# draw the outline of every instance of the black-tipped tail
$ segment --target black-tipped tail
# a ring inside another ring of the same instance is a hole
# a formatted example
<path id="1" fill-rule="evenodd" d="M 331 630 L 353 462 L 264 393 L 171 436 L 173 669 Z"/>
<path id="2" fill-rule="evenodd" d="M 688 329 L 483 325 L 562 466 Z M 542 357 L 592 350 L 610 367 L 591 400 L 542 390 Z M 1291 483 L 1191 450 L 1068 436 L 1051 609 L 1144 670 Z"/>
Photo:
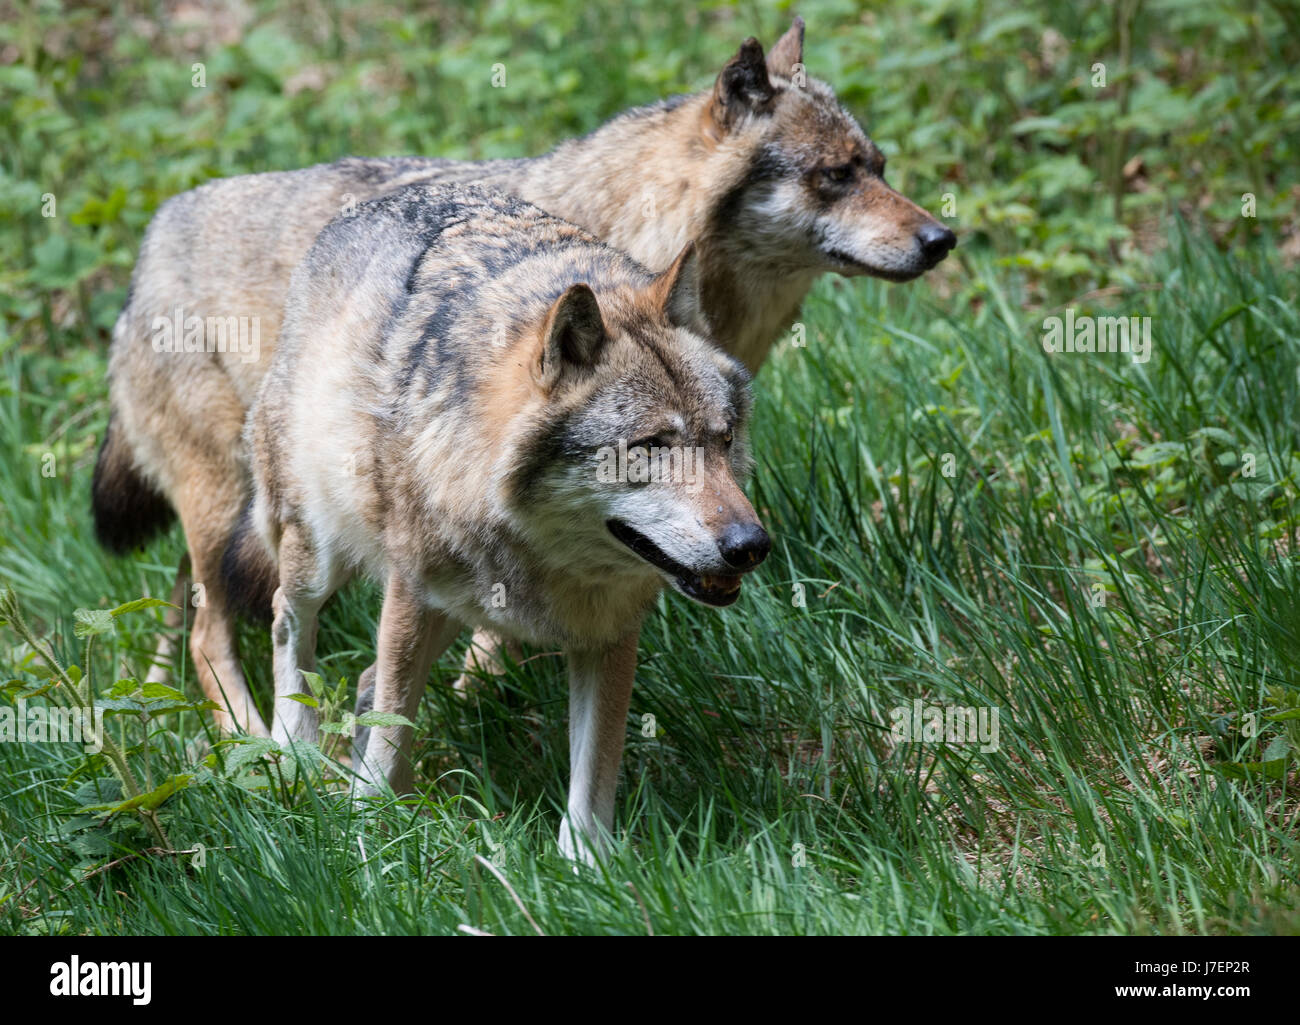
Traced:
<path id="1" fill-rule="evenodd" d="M 278 566 L 252 528 L 252 505 L 251 501 L 244 508 L 223 553 L 221 571 L 229 606 L 236 612 L 256 621 L 268 623 L 272 620 L 272 599 L 279 582 Z"/>
<path id="2" fill-rule="evenodd" d="M 175 518 L 175 513 L 165 497 L 141 475 L 123 438 L 110 417 L 94 470 L 92 485 L 92 506 L 96 536 L 101 545 L 113 553 L 124 554 L 143 545 L 168 527 Z"/>

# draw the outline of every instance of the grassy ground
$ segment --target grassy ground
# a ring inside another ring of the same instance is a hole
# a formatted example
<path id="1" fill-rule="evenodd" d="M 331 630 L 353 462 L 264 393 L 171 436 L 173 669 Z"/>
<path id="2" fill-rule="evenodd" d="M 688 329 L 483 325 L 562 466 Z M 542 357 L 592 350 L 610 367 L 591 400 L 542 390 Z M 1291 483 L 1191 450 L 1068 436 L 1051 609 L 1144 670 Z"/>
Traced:
<path id="1" fill-rule="evenodd" d="M 542 652 L 464 702 L 447 689 L 460 653 L 445 657 L 419 717 L 419 799 L 356 811 L 308 749 L 269 763 L 249 744 L 211 748 L 204 717 L 159 691 L 151 718 L 115 714 L 110 730 L 143 791 L 184 777 L 154 819 L 78 811 L 121 799 L 106 763 L 62 744 L 0 744 L 0 931 L 28 933 L 129 933 L 686 932 L 841 933 L 1298 932 L 1296 759 L 1300 752 L 1300 617 L 1296 536 L 1300 474 L 1300 274 L 1292 265 L 1296 140 L 1280 129 L 1300 103 L 1282 7 L 1151 4 L 1064 15 L 957 1 L 864 17 L 831 0 L 807 4 L 810 73 L 830 78 L 890 153 L 893 182 L 933 210 L 952 192 L 962 245 L 940 274 L 909 286 L 823 280 L 803 311 L 803 345 L 784 342 L 758 381 L 753 498 L 777 544 L 737 607 L 721 615 L 666 595 L 644 631 L 618 815 L 625 846 L 605 872 L 574 876 L 554 848 L 567 768 L 562 665 Z M 349 152 L 418 152 L 481 156 L 536 152 L 633 102 L 704 84 L 744 34 L 772 40 L 788 14 L 750 4 L 708 12 L 664 1 L 567 14 L 563 5 L 535 2 L 424 16 L 352 6 L 324 18 L 218 17 L 148 35 L 148 16 L 24 7 L 0 35 L 5 204 L 24 212 L 0 229 L 5 264 L 0 346 L 0 577 L 62 664 L 89 668 L 100 702 L 119 712 L 157 637 L 157 610 L 73 617 L 168 589 L 182 542 L 176 532 L 126 561 L 106 558 L 89 537 L 88 486 L 94 447 L 105 420 L 104 349 L 141 229 L 162 197 L 216 174 L 292 166 Z M 1043 320 L 1069 306 L 1079 314 L 1151 317 L 1152 358 L 1043 352 Z M 318 645 L 326 686 L 354 679 L 371 658 L 376 594 L 358 586 L 333 603 Z M 900 741 L 889 727 L 915 701 L 998 713 L 998 745 Z M 14 628 L 1 628 L 0 678 L 43 687 L 39 662 Z M 248 670 L 268 697 L 268 640 L 251 627 L 243 640 Z M 1091 94 L 1093 57 L 1109 62 L 1111 84 Z M 499 59 L 516 85 L 495 93 L 486 83 Z M 190 91 L 192 61 L 207 62 L 208 92 Z M 58 218 L 38 215 L 44 192 L 58 196 Z M 1257 196 L 1257 217 L 1239 216 L 1244 192 Z"/>

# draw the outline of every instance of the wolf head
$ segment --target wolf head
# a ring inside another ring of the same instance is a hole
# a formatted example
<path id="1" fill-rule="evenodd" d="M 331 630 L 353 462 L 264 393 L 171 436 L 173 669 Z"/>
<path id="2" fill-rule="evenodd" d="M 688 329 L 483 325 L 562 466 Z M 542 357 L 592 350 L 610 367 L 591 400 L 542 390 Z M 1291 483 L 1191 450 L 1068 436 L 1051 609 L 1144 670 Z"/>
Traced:
<path id="1" fill-rule="evenodd" d="M 748 38 L 718 76 L 704 115 L 703 133 L 707 143 L 738 158 L 725 200 L 718 208 L 719 227 L 735 239 L 738 251 L 782 252 L 791 269 L 874 276 L 893 281 L 908 281 L 937 265 L 957 242 L 951 230 L 885 183 L 885 158 L 825 83 L 807 77 L 802 60 L 804 24 L 799 17 L 766 57 L 756 39 Z"/>
<path id="2" fill-rule="evenodd" d="M 547 398 L 515 471 L 518 518 L 555 564 L 582 568 L 596 576 L 658 577 L 691 599 L 714 606 L 730 605 L 739 596 L 742 576 L 757 566 L 770 550 L 770 541 L 740 486 L 750 469 L 746 428 L 751 404 L 748 373 L 740 363 L 704 340 L 695 247 L 689 244 L 670 268 L 642 288 L 620 287 L 597 294 L 586 284 L 574 284 L 553 303 L 539 333 L 530 373 Z"/>

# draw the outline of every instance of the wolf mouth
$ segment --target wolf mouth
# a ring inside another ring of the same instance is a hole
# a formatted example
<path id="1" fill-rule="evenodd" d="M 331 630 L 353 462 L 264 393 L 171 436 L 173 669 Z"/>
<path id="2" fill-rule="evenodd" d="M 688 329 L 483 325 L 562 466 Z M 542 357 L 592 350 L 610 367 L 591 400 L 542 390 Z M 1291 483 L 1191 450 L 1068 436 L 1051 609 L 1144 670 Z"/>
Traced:
<path id="1" fill-rule="evenodd" d="M 823 254 L 831 259 L 842 264 L 862 270 L 866 274 L 889 281 L 898 283 L 910 281 L 920 276 L 925 270 L 909 271 L 889 271 L 874 267 L 860 260 L 841 250 L 835 249 L 825 249 Z"/>
<path id="2" fill-rule="evenodd" d="M 674 578 L 677 587 L 687 596 L 702 603 L 717 607 L 723 607 L 734 603 L 739 597 L 742 581 L 740 575 L 707 574 L 703 575 L 695 573 L 671 558 L 648 538 L 622 521 L 610 519 L 606 524 L 613 536 L 640 558 Z"/>

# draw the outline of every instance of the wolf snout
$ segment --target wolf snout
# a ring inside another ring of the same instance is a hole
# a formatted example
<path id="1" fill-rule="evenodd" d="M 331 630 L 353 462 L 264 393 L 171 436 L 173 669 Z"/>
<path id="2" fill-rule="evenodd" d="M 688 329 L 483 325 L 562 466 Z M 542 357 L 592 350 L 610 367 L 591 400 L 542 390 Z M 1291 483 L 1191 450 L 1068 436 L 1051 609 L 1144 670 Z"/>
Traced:
<path id="1" fill-rule="evenodd" d="M 736 522 L 728 525 L 719 541 L 719 551 L 729 567 L 744 572 L 751 570 L 763 561 L 771 549 L 771 539 L 762 526 L 756 522 Z"/>
<path id="2" fill-rule="evenodd" d="M 957 240 L 956 235 L 948 228 L 935 222 L 930 222 L 921 227 L 916 236 L 928 269 L 933 267 L 943 260 L 956 244 Z"/>

